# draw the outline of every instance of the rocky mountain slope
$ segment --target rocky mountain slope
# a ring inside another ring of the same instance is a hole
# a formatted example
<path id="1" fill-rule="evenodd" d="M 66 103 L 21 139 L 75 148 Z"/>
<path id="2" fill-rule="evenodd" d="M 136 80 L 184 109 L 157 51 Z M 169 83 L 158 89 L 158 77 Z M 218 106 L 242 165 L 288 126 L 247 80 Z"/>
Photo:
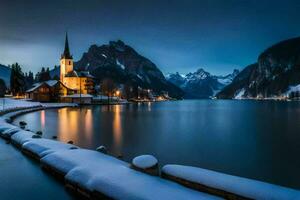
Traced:
<path id="1" fill-rule="evenodd" d="M 232 83 L 225 87 L 217 96 L 219 98 L 274 98 L 288 95 L 288 92 L 291 87 L 296 86 L 300 83 L 300 37 L 286 40 L 274 45 L 263 52 L 258 58 L 257 63 L 248 66 L 234 79 Z"/>
<path id="2" fill-rule="evenodd" d="M 200 69 L 195 72 L 186 74 L 187 75 L 180 75 L 178 72 L 173 74 L 168 74 L 166 78 L 171 82 L 181 88 L 185 93 L 184 98 L 190 99 L 194 99 L 209 98 L 214 97 L 217 92 L 218 92 L 227 85 L 232 82 L 232 81 L 239 72 L 238 70 L 234 70 L 233 73 L 229 74 L 225 76 L 219 76 L 211 75 L 208 71 L 207 73 L 204 69 Z"/>
<path id="3" fill-rule="evenodd" d="M 95 76 L 98 82 L 106 78 L 109 78 L 120 84 L 128 83 L 133 84 L 139 86 L 143 88 L 152 89 L 155 93 L 160 93 L 164 91 L 168 92 L 169 96 L 176 98 L 181 98 L 183 95 L 183 91 L 179 88 L 170 82 L 166 80 L 163 74 L 156 65 L 146 58 L 137 53 L 134 49 L 120 41 L 113 41 L 106 45 L 96 46 L 98 45 L 93 45 L 89 48 L 88 52 L 84 53 L 82 57 L 79 61 L 74 63 L 75 68 L 79 70 L 88 70 L 94 76 Z"/>

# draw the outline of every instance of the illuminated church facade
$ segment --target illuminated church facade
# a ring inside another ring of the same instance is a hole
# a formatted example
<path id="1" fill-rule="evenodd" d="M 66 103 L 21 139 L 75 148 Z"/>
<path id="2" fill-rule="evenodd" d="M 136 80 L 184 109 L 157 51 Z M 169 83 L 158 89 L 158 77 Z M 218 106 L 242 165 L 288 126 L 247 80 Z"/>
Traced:
<path id="1" fill-rule="evenodd" d="M 60 65 L 60 81 L 67 87 L 75 91 L 79 94 L 79 93 L 84 94 L 89 94 L 93 93 L 93 88 L 94 90 L 93 83 L 93 76 L 88 73 L 90 72 L 86 71 L 78 71 L 74 70 L 74 66 L 73 58 L 70 52 L 69 44 L 68 40 L 68 36 L 66 33 L 65 46 L 64 51 L 62 55 L 61 54 Z"/>

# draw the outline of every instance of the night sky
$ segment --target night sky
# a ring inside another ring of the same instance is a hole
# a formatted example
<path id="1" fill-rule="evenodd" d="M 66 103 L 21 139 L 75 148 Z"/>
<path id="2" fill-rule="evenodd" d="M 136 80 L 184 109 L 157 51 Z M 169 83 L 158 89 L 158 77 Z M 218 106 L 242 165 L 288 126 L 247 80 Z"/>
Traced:
<path id="1" fill-rule="evenodd" d="M 84 1 L 64 0 L 57 1 L 27 0 L 0 0 L 0 63 L 7 64 L 18 62 L 22 65 L 25 71 L 32 70 L 36 73 L 42 66 L 51 67 L 59 63 L 60 55 L 63 51 L 65 32 L 69 32 L 70 47 L 75 59 L 78 60 L 91 44 L 105 44 L 112 40 L 120 39 L 134 48 L 141 54 L 150 59 L 165 73 L 178 71 L 184 73 L 195 70 L 201 67 L 215 74 L 222 74 L 230 72 L 235 68 L 242 68 L 256 61 L 257 57 L 264 49 L 277 42 L 288 38 L 300 36 L 300 0 L 294 0 L 189 0 L 105 0 L 88 0 Z"/>

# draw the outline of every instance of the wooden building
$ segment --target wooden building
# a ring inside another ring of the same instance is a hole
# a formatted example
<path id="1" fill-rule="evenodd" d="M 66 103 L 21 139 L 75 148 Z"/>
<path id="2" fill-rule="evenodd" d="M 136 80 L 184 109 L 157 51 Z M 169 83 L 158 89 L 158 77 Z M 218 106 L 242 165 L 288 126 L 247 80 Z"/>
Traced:
<path id="1" fill-rule="evenodd" d="M 50 80 L 48 81 L 42 82 L 34 84 L 32 88 L 26 91 L 26 97 L 34 101 L 45 102 L 57 102 L 61 101 L 61 96 L 72 95 L 75 91 L 71 89 L 64 85 L 61 81 L 54 80 Z"/>

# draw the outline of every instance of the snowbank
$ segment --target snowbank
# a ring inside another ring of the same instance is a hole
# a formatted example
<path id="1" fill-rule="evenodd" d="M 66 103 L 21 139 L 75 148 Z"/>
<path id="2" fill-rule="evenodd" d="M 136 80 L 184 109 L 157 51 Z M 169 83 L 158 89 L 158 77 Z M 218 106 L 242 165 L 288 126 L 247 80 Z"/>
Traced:
<path id="1" fill-rule="evenodd" d="M 16 128 L 16 126 L 10 124 L 4 121 L 2 120 L 4 119 L 0 119 L 0 133 L 1 133 L 7 130 L 14 128 Z"/>
<path id="2" fill-rule="evenodd" d="M 194 167 L 178 165 L 167 165 L 162 168 L 162 173 L 187 181 L 198 184 L 217 189 L 238 195 L 244 197 L 252 199 L 292 200 L 300 199 L 300 191 L 295 190 L 263 182 L 240 177 L 234 176 L 212 171 Z"/>
<path id="3" fill-rule="evenodd" d="M 22 145 L 22 150 L 26 152 L 26 153 L 30 153 L 34 156 L 36 156 L 39 158 L 41 158 L 51 153 L 52 153 L 64 150 L 69 150 L 73 148 L 79 148 L 74 145 L 69 144 L 65 144 L 65 143 L 53 140 L 47 139 L 40 138 L 36 139 L 32 139 L 26 142 Z"/>
<path id="4" fill-rule="evenodd" d="M 66 175 L 65 177 L 66 181 L 75 185 L 85 190 L 92 192 L 100 193 L 115 199 L 219 199 L 219 198 L 188 189 L 175 183 L 162 179 L 158 177 L 150 176 L 134 170 L 130 168 L 128 163 L 122 161 L 110 156 L 100 153 L 96 151 L 80 149 L 74 149 L 76 150 L 61 151 L 50 154 L 41 159 L 41 163 L 51 167 L 56 170 Z"/>
<path id="5" fill-rule="evenodd" d="M 139 168 L 144 169 L 150 168 L 158 164 L 158 161 L 154 156 L 150 155 L 140 155 L 142 156 L 135 157 L 132 162 L 133 165 Z"/>
<path id="6" fill-rule="evenodd" d="M 12 135 L 21 130 L 19 127 L 11 127 L 13 128 L 9 128 L 1 132 L 0 131 L 0 136 L 6 139 L 10 139 Z"/>
<path id="7" fill-rule="evenodd" d="M 27 142 L 32 139 L 32 136 L 35 135 L 33 132 L 21 130 L 20 131 L 11 136 L 11 139 L 12 143 L 19 147 L 20 147 L 26 142 Z"/>
<path id="8" fill-rule="evenodd" d="M 10 121 L 12 118 L 22 114 L 26 114 L 25 113 L 37 111 L 43 109 L 43 107 L 39 106 L 37 107 L 26 108 L 12 112 L 10 112 L 6 114 L 2 115 L 2 118 L 6 120 L 6 121 Z"/>
<path id="9" fill-rule="evenodd" d="M 14 117 L 27 113 L 36 111 L 44 109 L 58 108 L 67 107 L 76 107 L 77 105 L 78 104 L 70 103 L 40 103 L 30 102 L 22 100 L 17 100 L 9 99 L 12 101 L 16 104 L 18 103 L 21 104 L 25 102 L 26 102 L 24 107 L 15 107 L 12 111 L 5 114 L 3 116 L 2 114 L 2 119 L 9 121 Z M 10 110 L 6 110 L 4 111 L 8 111 Z M 13 111 L 13 110 L 17 110 L 15 111 Z M 34 104 L 31 104 L 32 103 Z"/>
<path id="10" fill-rule="evenodd" d="M 1 98 L 0 101 L 0 111 L 15 109 L 20 108 L 25 108 L 37 106 L 40 106 L 40 103 L 38 102 L 32 102 L 25 100 L 16 99 L 6 98 Z"/>
<path id="11" fill-rule="evenodd" d="M 222 199 L 186 188 L 178 184 L 157 177 L 144 174 L 121 165 L 112 165 L 108 161 L 93 168 L 90 166 L 76 168 L 70 171 L 66 176 L 66 180 L 75 184 L 86 190 L 96 193 L 104 195 L 113 199 L 122 199 L 126 200 L 139 199 L 170 199 L 174 200 L 179 199 Z"/>
<path id="12" fill-rule="evenodd" d="M 69 107 L 77 107 L 77 104 L 73 103 L 41 103 L 42 107 L 45 108 L 54 108 Z"/>
<path id="13" fill-rule="evenodd" d="M 41 159 L 41 163 L 51 167 L 58 171 L 59 171 L 65 174 L 69 172 L 72 169 L 79 166 L 93 165 L 97 164 L 101 164 L 105 160 L 109 160 L 118 164 L 123 165 L 128 165 L 128 163 L 122 161 L 112 157 L 99 152 L 90 150 L 82 149 L 74 149 L 71 151 L 61 151 L 50 154 L 46 156 Z"/>

